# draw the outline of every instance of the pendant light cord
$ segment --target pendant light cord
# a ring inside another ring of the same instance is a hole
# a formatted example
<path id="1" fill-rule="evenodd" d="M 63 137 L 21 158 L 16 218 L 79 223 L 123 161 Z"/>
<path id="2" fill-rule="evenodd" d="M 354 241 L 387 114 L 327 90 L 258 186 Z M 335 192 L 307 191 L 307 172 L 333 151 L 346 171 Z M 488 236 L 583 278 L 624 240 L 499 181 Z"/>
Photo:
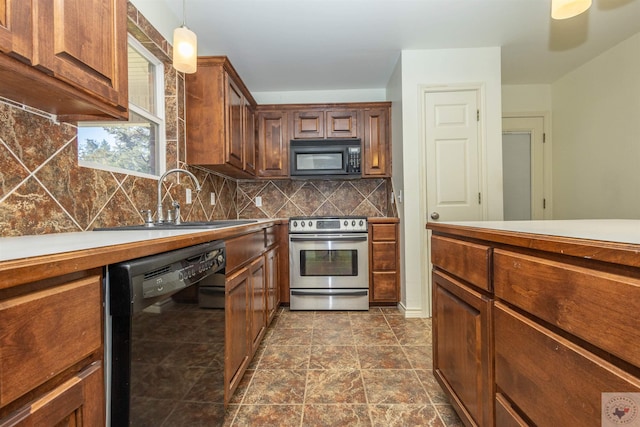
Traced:
<path id="1" fill-rule="evenodd" d="M 183 0 L 183 21 L 182 26 L 185 27 L 186 27 L 186 0 Z"/>

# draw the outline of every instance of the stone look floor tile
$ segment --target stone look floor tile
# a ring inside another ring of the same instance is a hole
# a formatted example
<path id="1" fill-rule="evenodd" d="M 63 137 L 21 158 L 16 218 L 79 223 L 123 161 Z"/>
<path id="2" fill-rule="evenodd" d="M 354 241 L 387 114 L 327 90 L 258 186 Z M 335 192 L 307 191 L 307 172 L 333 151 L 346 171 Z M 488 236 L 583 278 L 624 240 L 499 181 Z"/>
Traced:
<path id="1" fill-rule="evenodd" d="M 336 345 L 326 346 L 319 346 L 315 345 L 311 347 L 311 351 L 309 369 L 359 369 L 360 367 L 357 351 L 355 346 Z"/>
<path id="2" fill-rule="evenodd" d="M 418 405 L 398 404 L 396 405 L 372 405 L 371 410 L 371 416 L 374 427 L 446 427 L 440 418 L 436 409 L 431 404 Z"/>
<path id="3" fill-rule="evenodd" d="M 340 426 L 359 427 L 369 427 L 372 425 L 367 404 L 337 404 L 323 405 L 313 404 L 304 406 L 303 427 L 336 427 Z"/>
<path id="4" fill-rule="evenodd" d="M 235 416 L 231 426 L 268 426 L 297 427 L 301 425 L 302 413 L 302 405 L 242 405 Z"/>
<path id="5" fill-rule="evenodd" d="M 359 370 L 310 370 L 308 373 L 305 399 L 305 403 L 366 403 L 366 399 L 363 385 L 361 375 Z"/>
<path id="6" fill-rule="evenodd" d="M 245 394 L 243 404 L 299 404 L 303 403 L 306 380 L 306 370 L 262 370 L 258 369 L 254 374 L 250 384 Z"/>
<path id="7" fill-rule="evenodd" d="M 261 357 L 258 367 L 260 369 L 308 369 L 310 356 L 310 346 L 286 346 L 273 346 L 266 348 Z"/>
<path id="8" fill-rule="evenodd" d="M 266 333 L 263 341 L 232 399 L 225 416 L 225 426 L 344 427 L 381 426 L 459 427 L 463 425 L 433 375 L 432 356 L 431 319 L 406 319 L 400 311 L 390 307 L 353 312 L 293 312 L 281 307 Z M 195 407 L 197 413 L 191 420 L 195 426 L 199 425 L 198 414 L 205 414 L 214 408 Z"/>
<path id="9" fill-rule="evenodd" d="M 411 365 L 403 352 L 402 347 L 398 345 L 392 346 L 358 346 L 357 348 L 361 369 L 411 369 Z"/>
<path id="10" fill-rule="evenodd" d="M 424 404 L 431 403 L 428 395 L 420 382 L 416 373 L 412 370 L 362 370 L 362 374 L 368 401 L 371 404 L 397 404 L 401 403 L 416 404 Z"/>

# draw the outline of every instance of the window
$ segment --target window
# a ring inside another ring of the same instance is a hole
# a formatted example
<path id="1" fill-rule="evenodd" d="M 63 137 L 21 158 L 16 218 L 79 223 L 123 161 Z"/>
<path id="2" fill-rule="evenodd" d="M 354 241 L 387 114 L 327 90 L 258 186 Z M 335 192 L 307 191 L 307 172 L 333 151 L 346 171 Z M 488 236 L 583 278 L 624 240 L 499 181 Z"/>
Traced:
<path id="1" fill-rule="evenodd" d="M 164 68 L 162 63 L 129 34 L 128 47 L 128 70 L 129 118 L 128 122 L 82 122 L 78 124 L 78 150 L 79 164 L 82 166 L 142 176 L 159 176 L 165 169 L 164 88 Z"/>

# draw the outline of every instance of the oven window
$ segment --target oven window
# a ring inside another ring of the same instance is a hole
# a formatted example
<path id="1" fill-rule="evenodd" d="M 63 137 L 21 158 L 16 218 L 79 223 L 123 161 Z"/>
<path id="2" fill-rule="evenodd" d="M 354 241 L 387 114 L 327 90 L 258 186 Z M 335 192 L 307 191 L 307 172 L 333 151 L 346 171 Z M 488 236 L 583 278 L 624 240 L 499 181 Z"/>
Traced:
<path id="1" fill-rule="evenodd" d="M 357 250 L 300 250 L 300 276 L 358 276 L 357 255 Z"/>
<path id="2" fill-rule="evenodd" d="M 342 158 L 344 153 L 338 151 L 337 153 L 307 154 L 296 154 L 296 168 L 299 170 L 341 170 L 343 162 Z"/>

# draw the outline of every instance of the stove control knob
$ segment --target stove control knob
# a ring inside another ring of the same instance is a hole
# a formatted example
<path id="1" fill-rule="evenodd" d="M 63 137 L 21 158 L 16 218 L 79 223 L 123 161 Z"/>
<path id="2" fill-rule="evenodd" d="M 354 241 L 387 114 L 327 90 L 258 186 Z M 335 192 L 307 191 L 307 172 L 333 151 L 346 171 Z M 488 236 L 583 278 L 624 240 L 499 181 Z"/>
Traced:
<path id="1" fill-rule="evenodd" d="M 359 225 L 362 227 L 364 225 L 364 221 L 362 220 L 360 220 Z"/>
<path id="2" fill-rule="evenodd" d="M 308 226 L 310 227 L 314 226 L 313 225 L 312 221 L 308 221 Z"/>
<path id="3" fill-rule="evenodd" d="M 293 224 L 293 228 L 297 228 L 298 224 L 297 221 L 294 221 Z"/>
<path id="4" fill-rule="evenodd" d="M 354 219 L 351 224 L 353 228 L 354 226 L 355 228 L 356 222 Z"/>
<path id="5" fill-rule="evenodd" d="M 304 227 L 305 227 L 305 222 L 303 221 L 301 221 L 301 226 Z"/>
<path id="6" fill-rule="evenodd" d="M 344 222 L 344 226 L 347 227 L 348 225 L 348 221 L 345 220 Z"/>

